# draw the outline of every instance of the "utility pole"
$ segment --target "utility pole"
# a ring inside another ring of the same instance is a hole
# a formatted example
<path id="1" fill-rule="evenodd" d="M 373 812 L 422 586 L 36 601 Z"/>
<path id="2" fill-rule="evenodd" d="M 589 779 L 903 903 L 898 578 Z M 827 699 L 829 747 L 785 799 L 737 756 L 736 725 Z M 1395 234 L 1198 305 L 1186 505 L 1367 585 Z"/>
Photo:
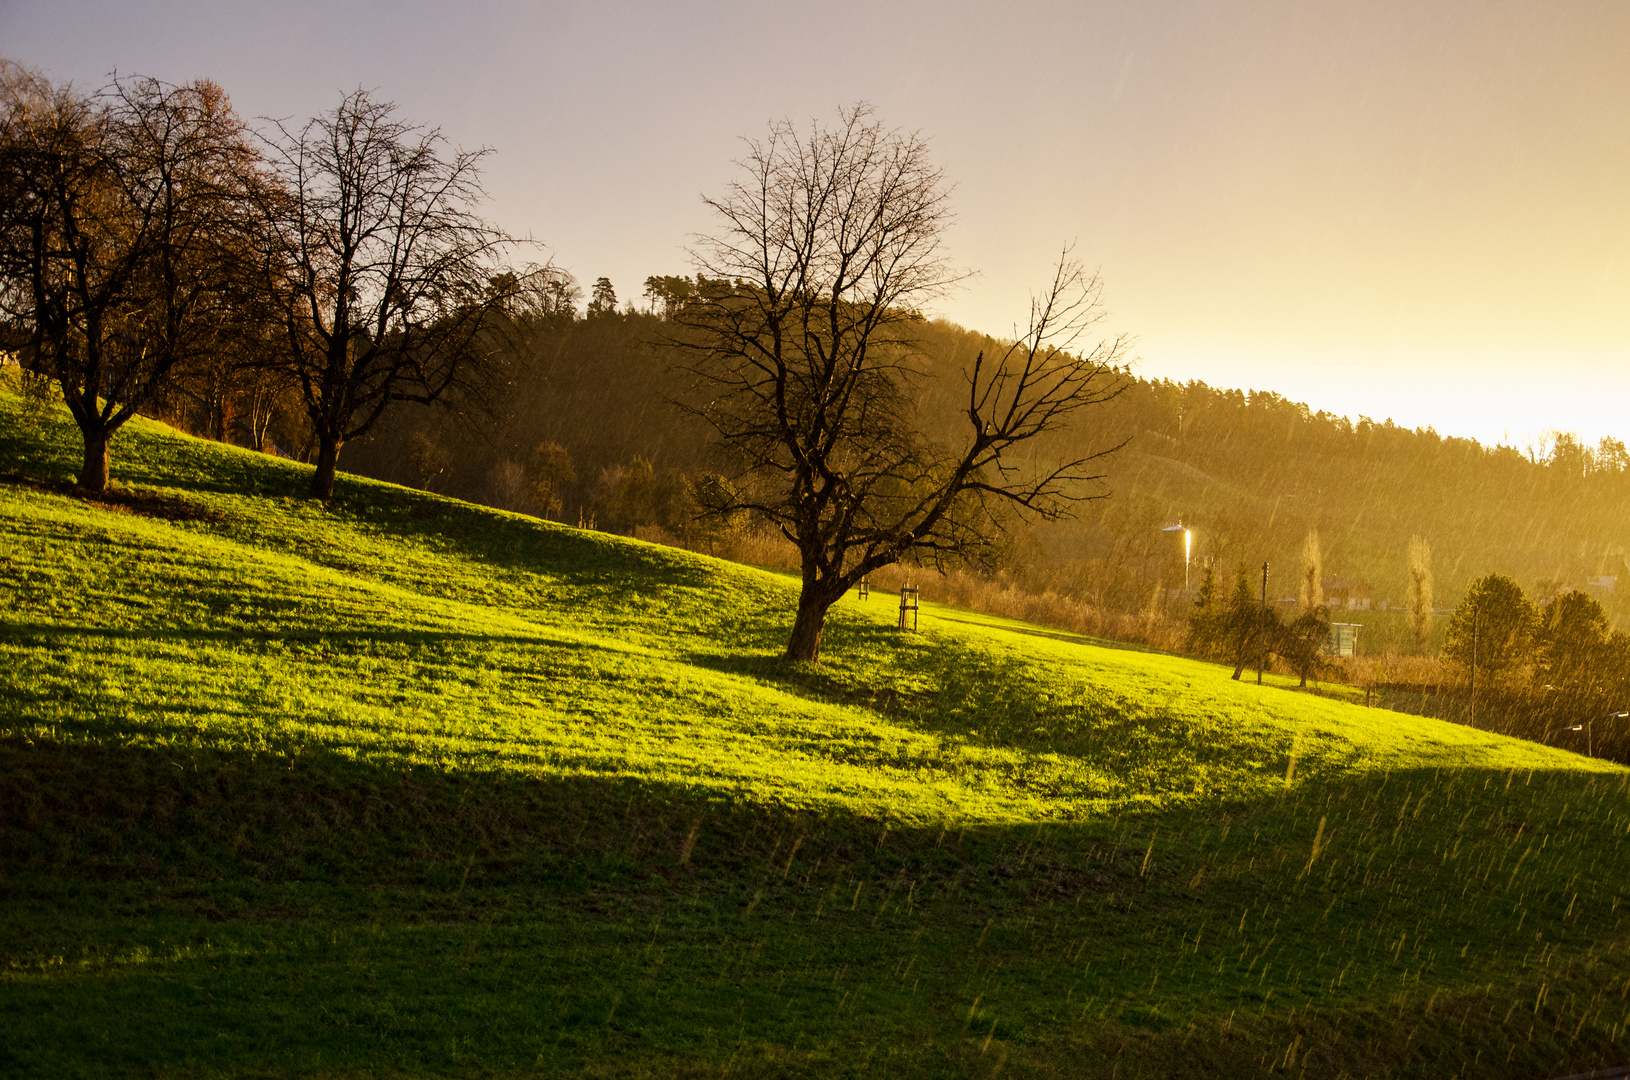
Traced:
<path id="1" fill-rule="evenodd" d="M 1269 564 L 1266 560 L 1262 565 L 1262 582 L 1261 591 L 1262 609 L 1259 621 L 1259 663 L 1257 671 L 1257 685 L 1261 685 L 1265 663 L 1266 645 L 1266 632 L 1268 621 L 1268 610 L 1266 596 L 1269 568 Z"/>

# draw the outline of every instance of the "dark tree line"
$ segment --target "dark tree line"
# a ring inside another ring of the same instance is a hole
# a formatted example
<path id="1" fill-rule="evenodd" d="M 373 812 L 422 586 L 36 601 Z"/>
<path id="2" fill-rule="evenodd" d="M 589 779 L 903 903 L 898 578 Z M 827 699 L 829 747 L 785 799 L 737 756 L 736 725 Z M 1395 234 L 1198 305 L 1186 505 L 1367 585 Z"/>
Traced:
<path id="1" fill-rule="evenodd" d="M 1274 657 L 1283 660 L 1299 678 L 1302 687 L 1326 671 L 1331 622 L 1327 609 L 1316 596 L 1307 596 L 1288 618 L 1271 604 L 1264 602 L 1257 577 L 1243 562 L 1236 567 L 1233 586 L 1226 597 L 1222 595 L 1214 564 L 1207 563 L 1189 613 L 1187 647 L 1192 654 L 1232 665 L 1232 678 L 1239 680 L 1248 668 L 1264 669 Z"/>
<path id="2" fill-rule="evenodd" d="M 1560 593 L 1535 604 L 1512 578 L 1492 573 L 1475 581 L 1450 621 L 1444 655 L 1464 672 L 1468 706 L 1480 726 L 1493 727 L 1529 738 L 1620 760 L 1630 758 L 1630 705 L 1630 634 L 1612 630 L 1607 613 L 1596 599 L 1575 589 Z"/>
<path id="3" fill-rule="evenodd" d="M 1162 514 L 1194 524 L 1204 554 L 1225 562 L 1269 558 L 1277 565 L 1295 565 L 1294 550 L 1311 527 L 1327 538 L 1327 562 L 1374 584 L 1377 596 L 1403 602 L 1410 589 L 1404 543 L 1412 536 L 1425 537 L 1438 555 L 1437 577 L 1442 593 L 1456 595 L 1480 575 L 1494 571 L 1515 573 L 1534 591 L 1547 591 L 1547 582 L 1580 585 L 1589 577 L 1627 575 L 1621 508 L 1630 496 L 1630 451 L 1610 437 L 1591 447 L 1562 432 L 1541 447 L 1496 447 L 1362 418 L 1356 422 L 1315 411 L 1271 393 L 1218 390 L 1203 384 L 1140 380 L 1131 385 L 1105 419 L 1117 432 L 1134 436 L 1135 456 L 1122 463 L 1122 476 L 1159 499 Z M 1101 508 L 1105 514 L 1126 514 L 1126 504 Z M 1123 519 L 1105 518 L 1106 531 L 1115 532 Z"/>
<path id="4" fill-rule="evenodd" d="M 1093 414 L 1104 443 L 1133 440 L 1115 460 L 1111 499 L 1087 504 L 1080 521 L 1012 527 L 989 553 L 1009 581 L 1033 593 L 1056 592 L 1115 612 L 1144 613 L 1159 593 L 1183 585 L 1182 550 L 1162 528 L 1180 520 L 1194 526 L 1194 586 L 1207 559 L 1226 576 L 1234 563 L 1271 561 L 1270 601 L 1296 597 L 1300 547 L 1312 527 L 1321 533 L 1326 572 L 1367 579 L 1400 610 L 1397 649 L 1422 653 L 1442 635 L 1431 630 L 1434 595 L 1451 609 L 1472 580 L 1494 568 L 1516 573 L 1530 592 L 1548 598 L 1556 581 L 1578 586 L 1599 573 L 1629 579 L 1614 514 L 1630 494 L 1630 478 L 1603 455 L 1585 473 L 1569 473 L 1565 458 L 1526 455 L 1378 424 L 1368 427 L 1277 404 L 1279 399 L 1192 386 L 1183 392 L 1208 403 L 1206 427 L 1191 427 L 1186 448 L 1177 449 L 1156 430 L 1181 387 L 1130 377 L 1121 394 Z M 491 502 L 492 473 L 507 461 L 529 472 L 536 447 L 552 443 L 570 459 L 572 480 L 552 485 L 560 506 L 536 508 L 564 522 L 594 521 L 603 528 L 660 530 L 677 538 L 687 526 L 679 496 L 722 469 L 707 451 L 709 430 L 695 417 L 673 412 L 666 403 L 688 391 L 661 342 L 678 331 L 672 314 L 710 279 L 651 277 L 643 309 L 585 319 L 579 296 L 505 359 L 504 398 L 495 417 L 461 404 L 444 411 L 402 409 L 355 447 L 354 466 L 380 477 Z M 926 361 L 914 394 L 917 420 L 931 437 L 949 440 L 967 423 L 958 371 L 1003 343 L 943 322 L 913 323 L 910 334 Z M 1035 454 L 1058 459 L 1092 447 L 1067 435 L 1037 439 Z M 1266 433 L 1264 413 L 1307 429 L 1294 442 Z M 1273 477 L 1296 477 L 1306 499 L 1274 495 Z M 1458 491 L 1489 502 L 1494 511 L 1462 508 Z M 1610 596 L 1597 594 L 1611 617 L 1625 618 Z M 1187 603 L 1161 608 L 1183 620 Z M 415 456 L 414 441 L 434 452 Z M 1372 633 L 1360 648 L 1381 645 Z M 648 468 L 653 482 L 634 483 Z"/>

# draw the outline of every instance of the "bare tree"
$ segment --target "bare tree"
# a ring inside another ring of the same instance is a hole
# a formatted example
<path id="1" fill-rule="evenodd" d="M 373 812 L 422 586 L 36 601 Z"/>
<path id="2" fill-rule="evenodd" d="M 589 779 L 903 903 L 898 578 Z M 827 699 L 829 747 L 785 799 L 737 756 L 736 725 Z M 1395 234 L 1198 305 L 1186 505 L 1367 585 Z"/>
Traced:
<path id="1" fill-rule="evenodd" d="M 97 96 L 85 96 L 16 65 L 0 61 L 0 304 L 21 331 L 24 366 L 57 381 L 85 441 L 80 485 L 101 491 L 109 480 L 109 441 L 121 426 L 165 389 L 177 368 L 208 352 L 234 319 L 228 286 L 253 243 L 245 231 L 250 194 L 261 182 L 256 151 L 222 90 L 207 80 L 176 87 L 151 79 L 118 80 Z"/>
<path id="2" fill-rule="evenodd" d="M 393 402 L 433 403 L 475 371 L 497 349 L 490 332 L 512 304 L 523 283 L 498 260 L 514 241 L 475 213 L 472 206 L 484 197 L 478 168 L 487 150 L 445 152 L 441 134 L 398 120 L 394 103 L 377 101 L 360 89 L 295 131 L 279 123 L 268 145 L 288 195 L 265 205 L 281 245 L 269 268 L 278 273 L 292 267 L 292 285 L 281 293 L 280 324 L 319 447 L 310 495 L 330 499 L 342 445 L 368 431 Z"/>
<path id="3" fill-rule="evenodd" d="M 818 661 L 827 611 L 862 576 L 899 560 L 976 557 L 998 539 L 1005 514 L 1016 511 L 1050 519 L 1067 515 L 1075 501 L 1096 496 L 1094 463 L 1111 449 L 1045 463 L 1013 453 L 1023 444 L 1061 428 L 1079 412 L 1118 393 L 1127 341 L 1117 337 L 1075 350 L 1101 315 L 1099 281 L 1064 255 L 1049 286 L 1034 300 L 1027 330 L 965 370 L 964 437 L 954 445 L 927 438 L 917 406 L 924 365 L 909 336 L 923 306 L 959 279 L 940 249 L 948 214 L 946 186 L 919 137 L 884 129 L 865 106 L 842 111 L 838 125 L 801 134 L 788 122 L 775 123 L 764 141 L 749 141 L 741 178 L 709 203 L 722 224 L 692 250 L 701 284 L 672 317 L 703 396 L 692 408 L 712 424 L 733 467 L 712 501 L 719 511 L 746 510 L 773 524 L 800 552 L 802 588 L 786 657 Z"/>
<path id="4" fill-rule="evenodd" d="M 1424 537 L 1415 534 L 1409 542 L 1407 559 L 1409 620 L 1416 654 L 1424 655 L 1429 647 L 1433 604 L 1433 583 L 1430 546 Z"/>
<path id="5" fill-rule="evenodd" d="M 1319 533 L 1315 529 L 1309 531 L 1304 541 L 1302 553 L 1302 571 L 1299 594 L 1299 602 L 1304 611 L 1324 610 L 1323 567 Z"/>
<path id="6" fill-rule="evenodd" d="M 1305 537 L 1302 552 L 1302 566 L 1299 590 L 1299 612 L 1281 632 L 1281 654 L 1287 658 L 1300 677 L 1299 687 L 1305 688 L 1310 676 L 1316 674 L 1320 666 L 1323 651 L 1330 638 L 1331 624 L 1323 592 L 1323 566 L 1319 532 L 1312 528 Z"/>

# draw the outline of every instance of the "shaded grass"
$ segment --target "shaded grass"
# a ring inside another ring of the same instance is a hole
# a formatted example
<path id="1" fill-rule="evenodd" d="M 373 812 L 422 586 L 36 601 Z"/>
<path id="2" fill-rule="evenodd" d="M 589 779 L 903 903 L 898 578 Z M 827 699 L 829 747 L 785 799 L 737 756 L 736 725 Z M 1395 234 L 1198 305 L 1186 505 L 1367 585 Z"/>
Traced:
<path id="1" fill-rule="evenodd" d="M 1229 680 L 1216 666 L 1027 632 L 1002 620 L 925 605 L 923 635 L 898 635 L 886 604 L 839 606 L 821 668 L 779 662 L 792 592 L 777 576 L 346 477 L 331 508 L 299 501 L 300 467 L 176 436 L 143 421 L 115 447 L 120 483 L 202 511 L 193 521 L 148 518 L 17 485 L 0 488 L 0 938 L 5 950 L 3 1068 L 33 1074 L 798 1075 L 1259 1075 L 1533 1075 L 1616 1062 L 1627 1011 L 1623 928 L 1624 770 L 1465 728 Z M 0 463 L 46 478 L 73 468 L 67 428 L 26 433 L 0 396 Z"/>
<path id="2" fill-rule="evenodd" d="M 468 1069 L 620 1073 L 714 1070 L 743 1055 L 768 1071 L 863 1076 L 883 1062 L 906 1075 L 983 1074 L 1001 1053 L 1017 1071 L 1159 1075 L 1195 1055 L 1227 1074 L 1255 1074 L 1284 1056 L 1356 1074 L 1444 1075 L 1487 1054 L 1478 1072 L 1516 1076 L 1562 1062 L 1605 1061 L 1623 1017 L 1623 956 L 1612 868 L 1597 857 L 1623 835 L 1622 786 L 1609 778 L 1581 787 L 1571 775 L 1411 772 L 1305 787 L 1259 805 L 1037 826 L 897 827 L 852 816 L 771 811 L 599 779 L 496 782 L 430 768 L 382 773 L 331 755 L 294 753 L 247 759 L 217 754 L 7 746 L 6 776 L 23 753 L 45 792 L 82 792 L 76 806 L 37 797 L 27 845 L 7 847 L 10 1009 L 39 1018 L 12 1042 L 17 1061 L 39 1070 L 71 1046 L 63 1073 L 189 1068 L 202 1072 L 405 1071 L 454 1076 Z M 1443 825 L 1441 818 L 1495 787 L 1502 815 Z M 1546 829 L 1563 790 L 1581 815 L 1578 827 Z"/>

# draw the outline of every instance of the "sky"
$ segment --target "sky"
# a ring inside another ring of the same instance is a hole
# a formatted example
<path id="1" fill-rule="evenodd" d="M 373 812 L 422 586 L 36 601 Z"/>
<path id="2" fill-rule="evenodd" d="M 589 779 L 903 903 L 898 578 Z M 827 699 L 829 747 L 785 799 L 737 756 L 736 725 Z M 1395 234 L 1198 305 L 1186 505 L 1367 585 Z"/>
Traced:
<path id="1" fill-rule="evenodd" d="M 486 214 L 588 284 L 604 274 L 624 300 L 638 301 L 647 275 L 689 273 L 688 239 L 714 226 L 702 200 L 730 182 L 743 141 L 781 117 L 806 125 L 864 100 L 886 125 L 923 134 L 954 189 L 948 253 L 974 276 L 933 313 L 990 334 L 1011 333 L 1065 245 L 1102 274 L 1108 329 L 1135 336 L 1138 375 L 1276 392 L 1317 409 L 1526 448 L 1554 429 L 1630 441 L 1630 4 L 1617 0 L 1367 0 L 1363 3 L 1282 0 L 1075 2 L 574 3 L 118 2 L 0 0 L 0 54 L 91 90 L 115 72 L 222 83 L 243 116 L 304 119 L 365 86 L 462 147 L 488 146 Z"/>

